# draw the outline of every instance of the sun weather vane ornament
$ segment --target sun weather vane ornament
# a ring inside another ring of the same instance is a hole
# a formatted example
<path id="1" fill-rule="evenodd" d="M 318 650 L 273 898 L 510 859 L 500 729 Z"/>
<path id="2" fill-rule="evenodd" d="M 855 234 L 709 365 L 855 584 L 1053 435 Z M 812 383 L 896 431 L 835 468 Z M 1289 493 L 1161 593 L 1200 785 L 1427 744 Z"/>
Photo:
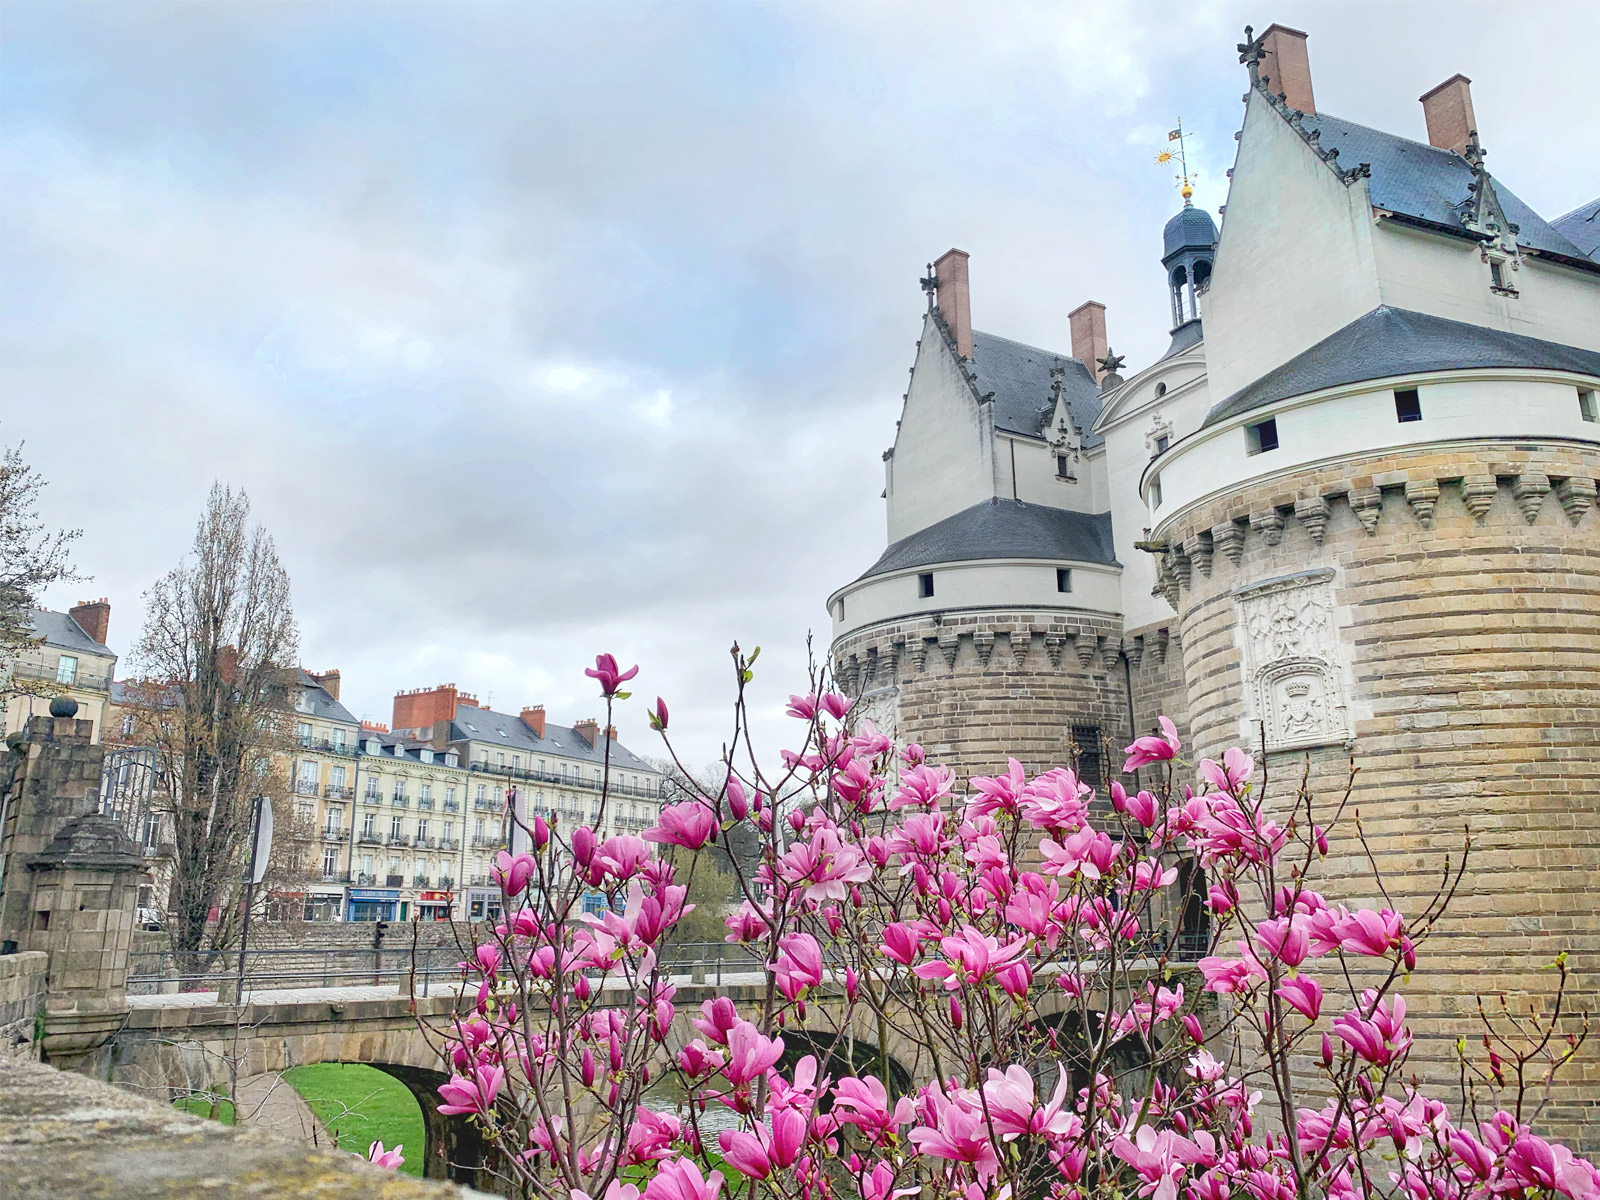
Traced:
<path id="1" fill-rule="evenodd" d="M 1180 192 L 1187 206 L 1193 194 L 1192 180 L 1198 178 L 1198 172 L 1191 173 L 1187 166 L 1185 138 L 1189 136 L 1183 129 L 1180 118 L 1176 128 L 1168 133 L 1167 141 L 1178 143 L 1176 152 L 1170 148 L 1164 149 L 1156 155 L 1155 162 L 1159 165 L 1166 165 L 1177 161 L 1179 169 L 1174 177 L 1180 184 Z"/>

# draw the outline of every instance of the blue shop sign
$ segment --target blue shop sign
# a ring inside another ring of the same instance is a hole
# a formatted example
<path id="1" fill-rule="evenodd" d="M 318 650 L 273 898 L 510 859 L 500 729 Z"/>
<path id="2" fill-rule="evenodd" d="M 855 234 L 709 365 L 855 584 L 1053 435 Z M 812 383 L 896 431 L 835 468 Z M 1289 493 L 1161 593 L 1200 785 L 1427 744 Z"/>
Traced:
<path id="1" fill-rule="evenodd" d="M 398 889 L 350 889 L 349 898 L 353 901 L 391 901 L 398 900 L 399 894 Z"/>

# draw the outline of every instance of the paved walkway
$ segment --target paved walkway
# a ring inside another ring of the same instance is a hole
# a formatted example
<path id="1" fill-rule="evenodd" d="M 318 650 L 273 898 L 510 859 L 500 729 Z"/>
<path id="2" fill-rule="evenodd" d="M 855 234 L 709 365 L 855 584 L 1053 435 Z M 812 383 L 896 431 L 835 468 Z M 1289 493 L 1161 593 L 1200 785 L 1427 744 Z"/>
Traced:
<path id="1" fill-rule="evenodd" d="M 278 1073 L 266 1073 L 239 1082 L 237 1111 L 239 1123 L 263 1128 L 294 1139 L 326 1146 L 329 1142 L 324 1126 L 292 1085 Z"/>
<path id="2" fill-rule="evenodd" d="M 397 984 L 249 990 L 244 993 L 246 1003 L 287 1004 L 306 1002 L 330 1002 L 390 999 L 405 994 Z M 213 991 L 128 996 L 128 1001 L 131 1008 L 189 1008 L 218 1005 L 218 993 Z"/>

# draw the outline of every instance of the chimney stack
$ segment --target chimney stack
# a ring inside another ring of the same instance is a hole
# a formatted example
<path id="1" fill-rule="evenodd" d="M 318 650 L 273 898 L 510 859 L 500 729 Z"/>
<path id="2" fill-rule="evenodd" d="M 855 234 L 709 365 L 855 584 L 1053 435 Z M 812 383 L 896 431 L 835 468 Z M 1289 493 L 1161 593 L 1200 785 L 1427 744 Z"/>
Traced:
<path id="1" fill-rule="evenodd" d="M 520 717 L 524 724 L 540 739 L 544 738 L 546 717 L 545 710 L 541 704 L 521 709 Z"/>
<path id="2" fill-rule="evenodd" d="M 1084 363 L 1097 383 L 1101 380 L 1102 372 L 1098 360 L 1107 356 L 1108 348 L 1104 304 L 1094 301 L 1087 301 L 1069 314 L 1069 323 L 1072 355 Z"/>
<path id="3" fill-rule="evenodd" d="M 99 644 L 106 644 L 108 633 L 110 605 L 106 597 L 97 600 L 82 602 L 69 610 L 69 615 L 90 638 Z"/>
<path id="4" fill-rule="evenodd" d="M 606 737 L 612 740 L 618 740 L 618 733 L 617 728 L 613 725 L 608 725 L 605 730 Z"/>
<path id="5" fill-rule="evenodd" d="M 596 745 L 600 732 L 598 722 L 592 718 L 577 721 L 573 728 L 592 748 Z"/>
<path id="6" fill-rule="evenodd" d="M 1462 154 L 1477 127 L 1470 94 L 1470 78 L 1458 73 L 1421 96 L 1429 142 L 1435 147 Z"/>
<path id="7" fill-rule="evenodd" d="M 396 731 L 405 730 L 416 732 L 431 729 L 436 722 L 453 720 L 461 706 L 478 707 L 477 701 L 467 694 L 458 691 L 455 684 L 451 683 L 428 689 L 416 689 L 395 694 L 390 726 Z"/>
<path id="8" fill-rule="evenodd" d="M 969 254 L 953 247 L 934 263 L 937 309 L 955 342 L 958 354 L 964 359 L 971 359 L 973 351 L 968 268 Z"/>
<path id="9" fill-rule="evenodd" d="M 1307 33 L 1274 23 L 1261 35 L 1262 55 L 1259 71 L 1268 78 L 1270 91 L 1275 95 L 1282 94 L 1290 107 L 1308 114 L 1316 113 L 1306 44 Z"/>
<path id="10" fill-rule="evenodd" d="M 311 679 L 324 689 L 336 701 L 340 699 L 340 692 L 341 674 L 338 668 L 321 673 L 308 673 Z"/>

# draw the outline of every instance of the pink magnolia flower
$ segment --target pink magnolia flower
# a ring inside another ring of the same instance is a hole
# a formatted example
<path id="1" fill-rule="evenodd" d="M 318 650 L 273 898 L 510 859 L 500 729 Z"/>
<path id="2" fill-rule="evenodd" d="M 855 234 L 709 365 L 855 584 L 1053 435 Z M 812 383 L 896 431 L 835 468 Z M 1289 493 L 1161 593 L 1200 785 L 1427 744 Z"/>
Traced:
<path id="1" fill-rule="evenodd" d="M 1064 832 L 1081 828 L 1088 821 L 1088 804 L 1093 795 L 1093 789 L 1068 768 L 1055 768 L 1035 778 L 1021 790 L 1021 817 L 1036 829 Z M 1114 784 L 1113 797 L 1117 793 Z"/>
<path id="2" fill-rule="evenodd" d="M 826 693 L 820 697 L 819 703 L 822 710 L 837 720 L 842 720 L 852 706 L 852 702 L 846 697 L 837 693 Z"/>
<path id="3" fill-rule="evenodd" d="M 1234 796 L 1252 774 L 1254 766 L 1253 759 L 1238 747 L 1229 747 L 1224 755 L 1222 765 L 1210 759 L 1202 759 L 1199 768 L 1200 776 L 1219 791 Z"/>
<path id="4" fill-rule="evenodd" d="M 842 902 L 846 897 L 848 884 L 862 883 L 871 878 L 872 868 L 859 846 L 841 838 L 837 828 L 825 827 L 817 830 L 809 841 L 797 842 L 777 860 L 776 871 L 779 880 L 802 889 L 804 900 L 820 903 L 830 900 Z"/>
<path id="5" fill-rule="evenodd" d="M 1211 1134 L 1198 1131 L 1194 1142 L 1169 1129 L 1158 1131 L 1150 1125 L 1141 1125 L 1132 1140 L 1120 1135 L 1112 1142 L 1112 1152 L 1133 1167 L 1143 1181 L 1138 1194 L 1157 1200 L 1177 1200 L 1179 1183 L 1190 1165 L 1204 1161 L 1210 1155 L 1210 1148 L 1202 1148 L 1211 1142 Z"/>
<path id="6" fill-rule="evenodd" d="M 369 1147 L 367 1159 L 376 1166 L 392 1170 L 397 1169 L 404 1164 L 403 1144 L 397 1144 L 391 1149 L 386 1150 L 383 1141 L 379 1140 L 373 1142 Z"/>
<path id="7" fill-rule="evenodd" d="M 600 682 L 603 697 L 619 696 L 619 686 L 636 676 L 639 668 L 635 665 L 624 672 L 620 670 L 615 656 L 605 652 L 597 656 L 594 668 L 586 668 L 584 674 Z"/>
<path id="8" fill-rule="evenodd" d="M 1128 773 L 1148 763 L 1169 760 L 1175 757 L 1182 744 L 1178 737 L 1175 724 L 1167 716 L 1159 716 L 1158 722 L 1162 732 L 1161 737 L 1151 736 L 1140 737 L 1124 751 L 1128 755 L 1123 770 Z"/>
<path id="9" fill-rule="evenodd" d="M 778 959 L 772 966 L 778 988 L 788 1000 L 796 1000 L 806 989 L 822 982 L 822 964 L 821 947 L 814 936 L 804 933 L 791 933 L 780 938 L 778 944 Z"/>
<path id="10" fill-rule="evenodd" d="M 1322 1000 L 1322 988 L 1316 980 L 1306 975 L 1300 975 L 1293 979 L 1285 981 L 1274 993 L 1310 1020 L 1316 1020 L 1319 1014 Z"/>
<path id="11" fill-rule="evenodd" d="M 1360 1008 L 1335 1019 L 1332 1025 L 1332 1032 L 1346 1043 L 1356 1055 L 1378 1066 L 1388 1066 L 1411 1045 L 1411 1037 L 1403 1024 L 1406 1008 L 1403 998 L 1395 996 L 1390 1004 L 1374 1003 L 1375 993 L 1369 988 L 1363 995 L 1362 1008 L 1371 1008 L 1371 1016 L 1362 1019 Z"/>
<path id="12" fill-rule="evenodd" d="M 1098 879 L 1110 866 L 1121 849 L 1121 843 L 1113 843 L 1107 834 L 1086 828 L 1059 841 L 1046 837 L 1040 842 L 1040 850 L 1045 862 L 1041 869 L 1044 874 L 1066 876 L 1080 873 L 1088 879 Z"/>
<path id="13" fill-rule="evenodd" d="M 724 923 L 730 932 L 725 939 L 730 942 L 744 942 L 757 940 L 765 936 L 770 930 L 768 915 L 754 907 L 747 899 L 735 912 L 724 919 Z"/>
<path id="14" fill-rule="evenodd" d="M 527 854 L 520 854 L 513 858 L 508 852 L 502 851 L 497 854 L 495 868 L 493 873 L 496 880 L 500 882 L 508 896 L 514 896 L 521 893 L 535 873 L 536 865 L 532 857 Z"/>
<path id="15" fill-rule="evenodd" d="M 941 800 L 950 794 L 956 779 L 954 770 L 947 767 L 916 765 L 903 772 L 900 779 L 901 788 L 888 803 L 889 811 L 897 811 L 907 807 L 938 808 Z"/>
<path id="16" fill-rule="evenodd" d="M 725 790 L 730 813 L 734 820 L 741 821 L 745 819 L 749 812 L 748 796 L 743 783 L 734 775 L 730 774 L 727 780 Z"/>
<path id="17" fill-rule="evenodd" d="M 720 1051 L 710 1050 L 700 1039 L 695 1039 L 684 1046 L 678 1056 L 678 1065 L 690 1078 L 696 1078 L 722 1068 L 725 1062 L 724 1055 Z"/>
<path id="18" fill-rule="evenodd" d="M 1254 980 L 1268 978 L 1267 970 L 1250 954 L 1244 943 L 1239 944 L 1245 956 L 1239 960 L 1227 959 L 1216 956 L 1203 957 L 1197 964 L 1206 980 L 1205 990 L 1217 993 L 1234 993 L 1246 991 L 1254 986 Z"/>
<path id="19" fill-rule="evenodd" d="M 916 960 L 920 951 L 920 940 L 915 931 L 908 925 L 902 922 L 897 922 L 886 926 L 883 931 L 882 953 L 900 964 L 909 966 Z"/>
<path id="20" fill-rule="evenodd" d="M 608 1186 L 601 1200 L 640 1200 L 640 1191 L 636 1186 L 624 1183 L 620 1180 L 613 1180 Z M 569 1190 L 569 1200 L 593 1200 L 589 1193 L 580 1189 L 574 1188 Z"/>
<path id="21" fill-rule="evenodd" d="M 668 709 L 663 699 L 658 696 L 654 707 L 648 714 L 651 727 L 653 731 L 666 731 L 668 724 Z"/>
<path id="22" fill-rule="evenodd" d="M 911 1097 L 901 1097 L 891 1108 L 886 1087 L 877 1077 L 869 1075 L 861 1078 L 845 1077 L 833 1088 L 834 1109 L 842 1122 L 856 1126 L 869 1141 L 880 1144 L 915 1119 L 915 1106 Z"/>
<path id="23" fill-rule="evenodd" d="M 728 996 L 718 996 L 703 1002 L 701 1007 L 702 1017 L 691 1020 L 693 1027 L 714 1043 L 726 1045 L 728 1033 L 742 1021 L 733 1002 Z"/>
<path id="24" fill-rule="evenodd" d="M 1391 949 L 1400 946 L 1403 929 L 1403 919 L 1389 908 L 1378 911 L 1363 909 L 1347 915 L 1333 923 L 1331 931 L 1338 939 L 1342 948 L 1364 956 L 1383 956 Z"/>
<path id="25" fill-rule="evenodd" d="M 480 1063 L 475 1065 L 470 1076 L 454 1075 L 450 1081 L 437 1089 L 446 1102 L 438 1106 L 440 1114 L 487 1114 L 495 1105 L 504 1076 L 504 1069 L 491 1064 Z"/>
<path id="26" fill-rule="evenodd" d="M 723 1073 L 735 1087 L 747 1084 L 770 1069 L 782 1055 L 784 1044 L 782 1037 L 764 1038 L 754 1024 L 741 1020 L 727 1033 L 728 1061 Z"/>
<path id="27" fill-rule="evenodd" d="M 679 1158 L 663 1162 L 657 1173 L 646 1186 L 643 1200 L 716 1200 L 722 1189 L 724 1177 L 720 1171 L 712 1171 L 705 1177 L 691 1159 Z"/>
<path id="28" fill-rule="evenodd" d="M 927 1111 L 923 1115 L 923 1122 L 910 1131 L 909 1138 L 919 1153 L 930 1157 L 969 1164 L 980 1182 L 994 1178 L 998 1172 L 998 1157 L 983 1113 L 973 1093 L 957 1091 L 951 1097 L 934 1091 L 926 1096 Z"/>
<path id="29" fill-rule="evenodd" d="M 984 935 L 970 925 L 964 927 L 958 934 L 941 938 L 940 949 L 946 960 L 926 963 L 913 968 L 913 974 L 920 978 L 931 980 L 942 979 L 947 990 L 955 990 L 963 986 L 982 982 L 989 974 L 1024 954 L 1027 948 L 1027 939 L 1017 939 L 1002 947 L 995 937 Z"/>
<path id="30" fill-rule="evenodd" d="M 673 1153 L 672 1144 L 682 1136 L 682 1122 L 674 1114 L 657 1112 L 641 1105 L 636 1111 L 635 1119 L 627 1137 L 625 1162 L 631 1166 L 670 1158 Z"/>
<path id="31" fill-rule="evenodd" d="M 1288 966 L 1297 968 L 1310 954 L 1310 937 L 1304 922 L 1297 922 L 1288 917 L 1280 917 L 1260 922 L 1256 928 L 1260 944 L 1264 951 L 1263 958 L 1276 958 Z"/>
<path id="32" fill-rule="evenodd" d="M 807 721 L 813 720 L 818 710 L 816 693 L 809 693 L 803 696 L 790 694 L 786 710 L 786 714 Z"/>
<path id="33" fill-rule="evenodd" d="M 696 799 L 661 808 L 657 824 L 643 833 L 644 840 L 655 843 L 677 845 L 697 851 L 715 839 L 718 827 L 717 817 L 710 807 Z"/>
<path id="34" fill-rule="evenodd" d="M 774 1169 L 787 1168 L 795 1162 L 804 1144 L 807 1127 L 806 1118 L 794 1109 L 783 1109 L 771 1115 L 770 1128 L 759 1127 L 754 1133 L 724 1129 L 719 1136 L 719 1144 L 727 1161 L 742 1173 L 758 1179 L 766 1179 Z"/>
<path id="35" fill-rule="evenodd" d="M 1035 1081 L 1028 1070 L 1020 1065 L 1012 1065 L 1003 1073 L 991 1067 L 981 1091 L 988 1107 L 989 1115 L 1002 1141 L 1011 1141 L 1023 1136 L 1066 1137 L 1081 1129 L 1081 1122 L 1071 1111 L 1063 1108 L 1070 1083 L 1070 1073 L 1059 1069 L 1056 1088 L 1050 1100 L 1042 1106 L 1036 1105 Z"/>

